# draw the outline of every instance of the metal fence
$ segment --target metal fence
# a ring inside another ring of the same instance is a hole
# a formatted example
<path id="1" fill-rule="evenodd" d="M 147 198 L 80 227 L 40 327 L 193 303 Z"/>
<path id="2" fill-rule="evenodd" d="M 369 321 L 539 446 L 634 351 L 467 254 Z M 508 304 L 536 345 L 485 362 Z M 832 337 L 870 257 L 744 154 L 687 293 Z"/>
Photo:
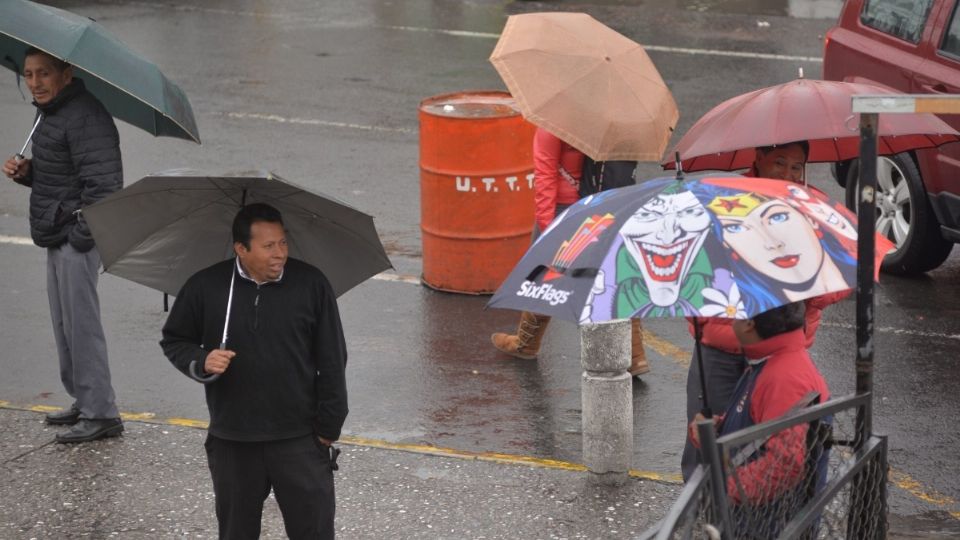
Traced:
<path id="1" fill-rule="evenodd" d="M 657 526 L 644 534 L 642 538 L 673 539 L 713 538 L 736 539 L 829 539 L 836 538 L 881 539 L 886 537 L 887 442 L 884 437 L 868 436 L 864 419 L 870 417 L 870 394 L 860 394 L 805 408 L 780 418 L 717 438 L 711 421 L 698 425 L 704 462 L 686 484 L 674 506 Z"/>

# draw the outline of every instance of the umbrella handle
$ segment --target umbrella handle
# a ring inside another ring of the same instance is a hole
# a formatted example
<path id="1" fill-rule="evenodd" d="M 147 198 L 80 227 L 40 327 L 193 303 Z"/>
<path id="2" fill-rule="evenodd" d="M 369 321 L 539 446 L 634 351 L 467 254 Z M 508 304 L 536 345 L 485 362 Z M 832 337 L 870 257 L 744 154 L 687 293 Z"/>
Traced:
<path id="1" fill-rule="evenodd" d="M 695 345 L 697 360 L 699 371 L 699 375 L 703 406 L 700 413 L 706 418 L 712 418 L 713 414 L 708 402 L 707 390 L 701 344 L 702 338 L 702 327 L 697 317 L 693 317 L 693 321 L 695 337 Z"/>
<path id="2" fill-rule="evenodd" d="M 232 267 L 233 271 L 232 273 L 228 295 L 227 307 L 223 331 L 222 340 L 219 346 L 219 350 L 226 350 L 229 320 L 232 306 L 232 302 L 235 279 L 237 271 L 236 267 Z M 196 359 L 190 363 L 188 371 L 190 377 L 202 383 L 207 384 L 215 381 L 219 378 L 221 374 L 204 374 L 198 368 Z"/>
<path id="3" fill-rule="evenodd" d="M 198 368 L 197 361 L 195 360 L 190 363 L 188 371 L 189 376 L 195 380 L 204 384 L 208 384 L 217 380 L 220 376 L 220 374 L 210 374 L 202 375 L 202 373 Z"/>

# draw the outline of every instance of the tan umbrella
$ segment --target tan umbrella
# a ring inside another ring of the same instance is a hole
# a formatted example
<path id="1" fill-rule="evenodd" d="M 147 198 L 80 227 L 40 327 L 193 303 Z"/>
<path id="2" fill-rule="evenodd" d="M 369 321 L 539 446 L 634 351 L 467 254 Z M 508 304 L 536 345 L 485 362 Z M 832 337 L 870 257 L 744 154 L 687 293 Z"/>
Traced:
<path id="1" fill-rule="evenodd" d="M 679 115 L 674 99 L 651 60 L 641 46 L 584 13 L 532 13 L 510 16 L 490 59 L 516 100 L 523 115 L 531 122 L 551 132 L 597 161 L 617 160 L 658 161 L 663 154 Z"/>

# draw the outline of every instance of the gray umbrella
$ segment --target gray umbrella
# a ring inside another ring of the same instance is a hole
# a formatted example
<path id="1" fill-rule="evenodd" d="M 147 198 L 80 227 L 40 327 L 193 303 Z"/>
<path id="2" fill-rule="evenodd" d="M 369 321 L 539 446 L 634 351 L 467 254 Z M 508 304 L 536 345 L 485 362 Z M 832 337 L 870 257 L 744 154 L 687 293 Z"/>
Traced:
<path id="1" fill-rule="evenodd" d="M 308 191 L 268 172 L 246 173 L 216 177 L 189 170 L 175 170 L 148 176 L 82 211 L 82 215 L 89 225 L 107 272 L 173 295 L 177 294 L 188 278 L 199 270 L 233 256 L 232 221 L 241 206 L 256 202 L 269 203 L 283 214 L 291 256 L 314 265 L 323 271 L 338 296 L 372 276 L 392 267 L 377 234 L 372 217 L 334 198 Z"/>

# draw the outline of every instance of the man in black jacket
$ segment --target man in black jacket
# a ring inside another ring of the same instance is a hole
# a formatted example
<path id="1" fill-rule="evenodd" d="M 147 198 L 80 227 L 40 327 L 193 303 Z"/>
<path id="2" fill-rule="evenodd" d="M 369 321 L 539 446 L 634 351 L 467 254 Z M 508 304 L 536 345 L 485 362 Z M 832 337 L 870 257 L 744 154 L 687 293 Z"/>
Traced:
<path id="1" fill-rule="evenodd" d="M 85 89 L 82 81 L 73 77 L 72 66 L 37 49 L 29 49 L 24 60 L 24 79 L 33 97 L 40 119 L 32 138 L 32 160 L 16 156 L 6 160 L 3 173 L 16 182 L 31 188 L 30 203 L 30 225 L 32 237 L 37 246 L 47 248 L 47 289 L 60 364 L 61 379 L 67 392 L 75 401 L 67 411 L 46 415 L 49 424 L 73 426 L 69 430 L 56 436 L 57 443 L 84 442 L 120 434 L 123 430 L 111 382 L 105 338 L 101 322 L 97 286 L 100 257 L 80 210 L 120 189 L 123 182 L 118 132 L 111 116 L 97 99 Z"/>
<path id="2" fill-rule="evenodd" d="M 205 445 L 213 481 L 220 538 L 258 538 L 263 502 L 272 488 L 283 516 L 287 535 L 293 539 L 333 538 L 335 509 L 333 475 L 337 450 L 330 445 L 338 439 L 348 411 L 345 372 L 347 353 L 334 292 L 322 271 L 304 262 L 289 257 L 282 217 L 274 207 L 260 203 L 243 207 L 232 222 L 235 257 L 193 274 L 179 293 L 163 329 L 162 349 L 177 369 L 204 384 L 210 417 L 209 433 Z"/>

